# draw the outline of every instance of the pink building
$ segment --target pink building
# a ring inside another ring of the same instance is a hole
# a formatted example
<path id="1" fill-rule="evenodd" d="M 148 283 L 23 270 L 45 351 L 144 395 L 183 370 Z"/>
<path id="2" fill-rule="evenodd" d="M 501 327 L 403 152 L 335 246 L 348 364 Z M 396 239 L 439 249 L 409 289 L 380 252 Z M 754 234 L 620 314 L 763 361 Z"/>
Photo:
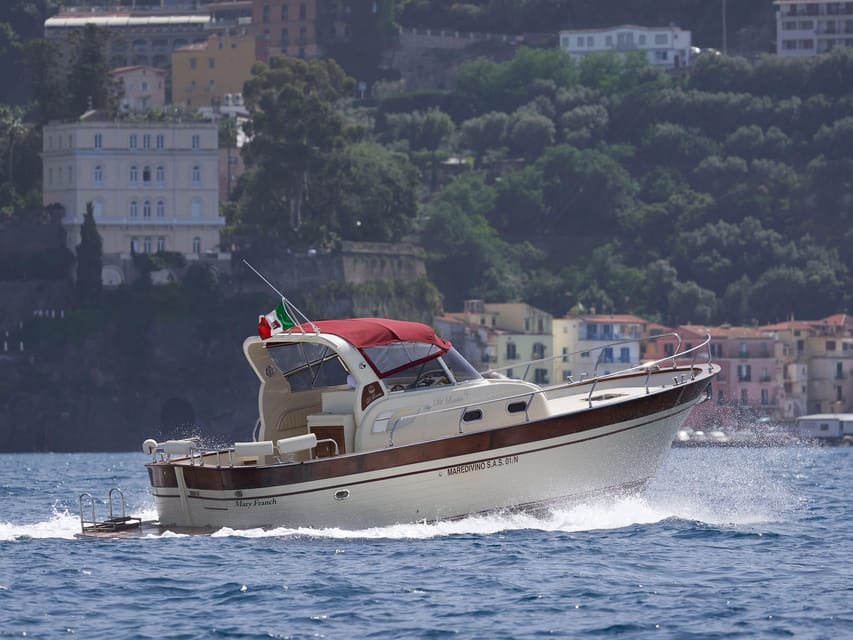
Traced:
<path id="1" fill-rule="evenodd" d="M 149 66 L 137 65 L 132 66 L 116 68 L 111 71 L 112 75 L 122 83 L 124 92 L 121 102 L 121 109 L 128 112 L 143 113 L 155 108 L 162 108 L 165 104 L 165 86 L 167 74 L 167 70 Z"/>
<path id="2" fill-rule="evenodd" d="M 726 407 L 751 410 L 763 416 L 777 416 L 784 404 L 784 388 L 777 378 L 776 339 L 760 329 L 751 327 L 735 327 L 726 324 L 716 327 L 702 327 L 695 325 L 681 326 L 678 330 L 701 336 L 711 333 L 710 349 L 712 360 L 721 366 L 721 372 L 713 384 L 713 403 L 717 408 Z"/>

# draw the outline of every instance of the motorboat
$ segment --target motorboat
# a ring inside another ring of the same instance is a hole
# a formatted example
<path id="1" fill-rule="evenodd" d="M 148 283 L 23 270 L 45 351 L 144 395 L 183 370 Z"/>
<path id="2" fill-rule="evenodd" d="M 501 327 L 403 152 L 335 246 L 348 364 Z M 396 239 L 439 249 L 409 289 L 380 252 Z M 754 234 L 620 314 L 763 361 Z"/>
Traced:
<path id="1" fill-rule="evenodd" d="M 451 344 L 426 324 L 378 318 L 307 321 L 245 339 L 242 350 L 259 383 L 257 424 L 247 427 L 252 439 L 209 449 L 198 439 L 146 440 L 142 447 L 153 458 L 146 464 L 160 527 L 203 528 L 337 527 L 350 530 L 399 523 L 430 522 L 498 511 L 546 509 L 569 501 L 641 490 L 654 475 L 692 408 L 704 399 L 719 367 L 711 362 L 708 336 L 701 344 L 685 347 L 674 333 L 677 348 L 667 358 L 614 373 L 598 373 L 601 355 L 589 375 L 547 386 L 508 376 L 505 371 L 478 372 Z M 553 357 L 513 367 L 516 372 L 557 365 Z"/>

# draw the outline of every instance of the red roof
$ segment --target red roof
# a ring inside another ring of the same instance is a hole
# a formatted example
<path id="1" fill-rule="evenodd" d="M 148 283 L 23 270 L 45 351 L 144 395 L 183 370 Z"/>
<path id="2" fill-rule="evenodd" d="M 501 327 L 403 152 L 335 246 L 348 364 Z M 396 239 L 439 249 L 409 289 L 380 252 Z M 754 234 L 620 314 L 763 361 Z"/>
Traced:
<path id="1" fill-rule="evenodd" d="M 451 348 L 451 343 L 437 336 L 434 330 L 427 325 L 420 323 L 379 318 L 356 318 L 339 320 L 322 320 L 303 324 L 289 332 L 303 331 L 307 333 L 313 333 L 315 325 L 322 333 L 335 335 L 349 342 L 359 349 L 388 344 L 396 342 L 422 342 L 432 344 L 444 350 Z"/>

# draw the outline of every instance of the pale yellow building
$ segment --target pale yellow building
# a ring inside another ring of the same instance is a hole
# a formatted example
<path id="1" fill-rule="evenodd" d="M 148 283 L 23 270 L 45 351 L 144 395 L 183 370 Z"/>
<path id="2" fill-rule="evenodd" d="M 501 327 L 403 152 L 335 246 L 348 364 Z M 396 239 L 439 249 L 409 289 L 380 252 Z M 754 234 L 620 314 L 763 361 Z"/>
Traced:
<path id="1" fill-rule="evenodd" d="M 245 34 L 235 35 L 215 34 L 210 36 L 206 42 L 186 46 L 172 52 L 172 102 L 192 108 L 204 107 L 221 103 L 225 94 L 242 94 L 244 82 L 251 78 L 251 68 L 255 61 L 255 38 Z"/>
<path id="2" fill-rule="evenodd" d="M 451 339 L 456 347 L 478 368 L 496 370 L 510 377 L 522 378 L 541 384 L 552 383 L 550 361 L 527 365 L 530 361 L 550 358 L 553 354 L 552 315 L 525 303 L 486 303 L 481 300 L 467 300 L 462 314 L 446 314 L 433 320 L 440 334 Z"/>

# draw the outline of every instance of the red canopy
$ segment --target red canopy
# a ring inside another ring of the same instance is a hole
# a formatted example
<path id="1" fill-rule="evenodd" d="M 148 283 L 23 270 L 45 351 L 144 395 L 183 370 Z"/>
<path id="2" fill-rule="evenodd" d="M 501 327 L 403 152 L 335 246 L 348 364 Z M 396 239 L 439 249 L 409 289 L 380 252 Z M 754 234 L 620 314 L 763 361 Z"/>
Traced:
<path id="1" fill-rule="evenodd" d="M 422 323 L 393 320 L 381 318 L 354 318 L 338 320 L 321 320 L 310 323 L 305 323 L 284 333 L 296 333 L 302 331 L 313 334 L 315 325 L 322 332 L 338 336 L 361 349 L 398 342 L 420 342 L 432 344 L 443 350 L 451 348 L 451 343 L 437 336 L 432 328 Z"/>

